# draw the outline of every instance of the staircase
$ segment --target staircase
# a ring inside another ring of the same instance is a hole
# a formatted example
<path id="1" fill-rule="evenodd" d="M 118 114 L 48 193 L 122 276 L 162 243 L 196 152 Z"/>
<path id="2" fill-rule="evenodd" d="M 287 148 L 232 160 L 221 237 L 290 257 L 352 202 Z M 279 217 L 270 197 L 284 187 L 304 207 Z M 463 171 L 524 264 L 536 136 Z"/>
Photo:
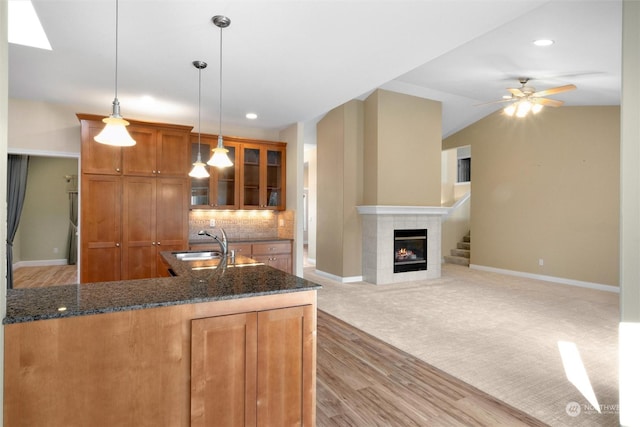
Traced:
<path id="1" fill-rule="evenodd" d="M 470 232 L 463 236 L 463 240 L 457 243 L 457 248 L 451 250 L 451 255 L 445 255 L 444 258 L 447 263 L 469 266 L 470 262 L 471 236 L 470 238 Z"/>

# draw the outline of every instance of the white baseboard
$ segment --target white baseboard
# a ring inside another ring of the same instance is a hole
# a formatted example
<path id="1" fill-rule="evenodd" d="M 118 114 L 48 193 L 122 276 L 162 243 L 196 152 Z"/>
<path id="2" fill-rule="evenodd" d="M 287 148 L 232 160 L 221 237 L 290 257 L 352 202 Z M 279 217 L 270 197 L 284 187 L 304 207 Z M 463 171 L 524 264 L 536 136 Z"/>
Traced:
<path id="1" fill-rule="evenodd" d="M 57 259 L 53 260 L 40 260 L 20 261 L 13 263 L 12 268 L 14 270 L 21 267 L 29 267 L 48 266 L 67 265 L 68 261 L 67 259 Z"/>
<path id="2" fill-rule="evenodd" d="M 318 270 L 315 270 L 315 273 L 319 275 L 338 282 L 343 283 L 348 283 L 359 282 L 363 281 L 363 276 L 342 277 Z"/>
<path id="3" fill-rule="evenodd" d="M 564 278 L 516 271 L 497 268 L 479 265 L 471 264 L 469 268 L 508 275 L 534 279 L 555 283 L 592 289 L 610 292 L 619 293 L 620 291 L 620 287 L 609 285 Z"/>

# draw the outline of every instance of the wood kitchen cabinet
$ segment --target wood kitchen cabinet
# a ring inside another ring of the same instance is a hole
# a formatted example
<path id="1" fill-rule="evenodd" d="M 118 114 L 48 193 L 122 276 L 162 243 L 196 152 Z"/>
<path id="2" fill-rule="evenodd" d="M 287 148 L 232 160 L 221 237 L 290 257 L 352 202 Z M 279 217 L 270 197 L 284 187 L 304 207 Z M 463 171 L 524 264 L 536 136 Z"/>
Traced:
<path id="1" fill-rule="evenodd" d="M 315 425 L 316 375 L 316 290 L 124 311 L 53 319 L 5 325 L 4 388 L 4 426 L 102 426 L 171 427 L 243 425 L 268 426 Z"/>
<path id="2" fill-rule="evenodd" d="M 98 135 L 106 125 L 100 120 L 92 120 L 88 118 L 94 116 L 77 115 L 81 122 L 81 172 L 84 173 L 114 175 L 121 175 L 122 171 L 122 148 L 111 146 L 95 142 L 94 137 Z"/>
<path id="3" fill-rule="evenodd" d="M 262 262 L 277 269 L 290 273 L 292 272 L 292 254 L 291 242 L 265 242 L 263 243 L 254 243 L 252 246 L 252 258 L 257 261 Z"/>
<path id="4" fill-rule="evenodd" d="M 185 246 L 185 237 L 188 233 L 187 186 L 187 180 L 182 178 L 164 178 L 124 177 L 123 190 L 122 279 L 138 279 L 155 277 L 165 274 L 160 257 L 160 251 L 182 250 Z"/>
<path id="5" fill-rule="evenodd" d="M 137 144 L 131 147 L 115 147 L 95 142 L 93 138 L 104 128 L 101 116 L 82 114 L 76 114 L 81 123 L 81 167 L 82 173 L 121 175 L 187 177 L 190 166 L 189 138 L 192 127 L 179 125 L 131 121 L 127 129 Z"/>
<path id="6" fill-rule="evenodd" d="M 131 125 L 128 130 L 132 138 L 136 140 L 136 146 L 122 149 L 122 169 L 124 175 L 149 176 L 186 177 L 190 169 L 189 154 L 189 128 L 179 127 L 177 131 L 172 128 L 167 129 L 136 125 Z"/>
<path id="7" fill-rule="evenodd" d="M 261 209 L 284 210 L 286 206 L 285 198 L 286 188 L 285 182 L 286 172 L 286 143 L 253 140 L 234 137 L 224 137 L 224 147 L 230 150 L 228 154 L 234 165 L 230 167 L 221 169 L 208 167 L 211 177 L 202 179 L 191 178 L 191 207 L 198 209 L 214 208 L 219 209 Z M 217 145 L 217 135 L 202 134 L 200 150 L 203 162 L 207 162 L 211 154 L 211 149 Z M 198 151 L 198 134 L 192 134 L 192 143 L 191 162 L 195 162 Z"/>
<path id="8" fill-rule="evenodd" d="M 191 178 L 191 208 L 239 209 L 239 200 L 238 196 L 239 188 L 239 180 L 237 175 L 238 151 L 239 143 L 235 142 L 233 138 L 225 138 L 224 145 L 229 151 L 227 154 L 232 162 L 233 166 L 222 168 L 207 166 L 210 176 L 209 178 Z M 200 143 L 201 160 L 205 163 L 209 160 L 212 154 L 211 150 L 217 146 L 217 135 L 201 134 Z M 198 135 L 194 133 L 191 137 L 191 163 L 196 162 L 198 151 Z"/>
<path id="9" fill-rule="evenodd" d="M 308 410 L 314 405 L 308 401 L 313 381 L 313 306 L 301 306 L 192 320 L 191 358 L 191 426 L 271 426 L 312 425 L 313 414 Z"/>
<path id="10" fill-rule="evenodd" d="M 113 147 L 95 142 L 93 138 L 105 127 L 99 116 L 78 114 L 81 124 L 81 168 L 82 172 L 80 230 L 81 251 L 80 278 L 81 283 L 156 277 L 165 273 L 159 266 L 157 259 L 161 250 L 183 250 L 187 247 L 189 192 L 187 177 L 189 166 L 189 138 L 192 127 L 166 124 L 132 121 L 128 129 L 137 144 L 132 147 Z"/>
<path id="11" fill-rule="evenodd" d="M 81 247 L 81 262 L 80 279 L 81 283 L 92 282 L 121 280 L 121 243 L 122 213 L 121 204 L 122 184 L 121 177 L 106 175 L 83 174 L 81 183 L 82 193 L 81 215 L 82 220 Z"/>
<path id="12" fill-rule="evenodd" d="M 237 255 L 243 255 L 285 272 L 292 274 L 292 242 L 288 240 L 276 240 L 272 241 L 248 242 L 241 242 L 229 243 L 229 251 L 234 250 Z M 199 243 L 190 245 L 190 250 L 219 250 L 219 245 L 216 243 Z"/>
<path id="13" fill-rule="evenodd" d="M 241 146 L 241 179 L 240 204 L 243 209 L 263 209 L 284 210 L 286 205 L 285 200 L 286 148 L 285 144 L 247 144 Z"/>

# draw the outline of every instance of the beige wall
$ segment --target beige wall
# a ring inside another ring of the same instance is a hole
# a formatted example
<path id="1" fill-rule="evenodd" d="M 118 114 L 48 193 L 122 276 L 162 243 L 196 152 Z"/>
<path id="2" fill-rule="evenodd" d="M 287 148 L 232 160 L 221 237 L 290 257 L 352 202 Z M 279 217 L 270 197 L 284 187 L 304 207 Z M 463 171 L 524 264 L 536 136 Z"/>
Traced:
<path id="1" fill-rule="evenodd" d="M 8 146 L 10 152 L 30 153 L 35 152 L 41 154 L 74 155 L 79 156 L 80 150 L 80 124 L 75 113 L 85 113 L 102 114 L 98 112 L 91 112 L 72 106 L 36 101 L 17 99 L 9 99 L 8 126 Z M 225 126 L 224 134 L 229 135 L 275 141 L 279 140 L 279 132 L 272 130 L 266 130 Z M 202 121 L 202 133 L 218 133 L 218 123 Z M 133 119 L 155 121 L 152 117 L 129 117 Z M 174 124 L 192 125 L 192 123 L 176 123 Z"/>
<path id="2" fill-rule="evenodd" d="M 293 230 L 294 245 L 293 250 L 293 262 L 292 273 L 301 277 L 303 276 L 303 183 L 304 159 L 303 124 L 297 123 L 280 132 L 278 139 L 287 143 L 286 157 L 287 161 L 286 170 L 286 197 L 287 211 L 291 213 L 295 219 Z"/>
<path id="3" fill-rule="evenodd" d="M 61 158 L 30 156 L 29 171 L 27 179 L 27 187 L 24 204 L 19 226 L 19 233 L 20 241 L 18 258 L 13 261 L 39 261 L 68 259 L 67 245 L 68 241 L 70 206 L 65 175 L 76 175 L 78 171 L 78 160 L 74 158 Z"/>
<path id="4" fill-rule="evenodd" d="M 348 277 L 361 276 L 361 222 L 355 206 L 362 204 L 362 161 L 363 121 L 364 111 L 362 102 L 353 100 L 329 112 L 317 125 L 317 211 L 316 268 L 320 271 L 344 278 Z"/>
<path id="5" fill-rule="evenodd" d="M 565 107 L 545 109 L 538 115 L 519 120 L 497 112 L 446 139 L 443 143 L 444 149 L 471 144 L 472 148 L 473 200 L 471 207 L 471 228 L 473 240 L 471 263 L 476 265 L 616 286 L 619 282 L 618 266 L 619 254 L 619 225 L 620 111 L 618 107 Z M 541 258 L 544 265 L 538 265 Z"/>
<path id="6" fill-rule="evenodd" d="M 369 205 L 440 206 L 441 202 L 441 102 L 383 90 L 377 90 L 365 100 L 364 191 L 364 204 Z"/>

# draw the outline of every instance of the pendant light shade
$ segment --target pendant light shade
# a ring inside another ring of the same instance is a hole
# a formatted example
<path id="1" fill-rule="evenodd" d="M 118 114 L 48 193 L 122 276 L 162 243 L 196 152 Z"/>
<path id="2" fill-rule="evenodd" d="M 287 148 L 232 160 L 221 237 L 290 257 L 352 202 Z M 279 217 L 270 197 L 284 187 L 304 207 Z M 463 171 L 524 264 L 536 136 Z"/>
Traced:
<path id="1" fill-rule="evenodd" d="M 103 130 L 93 138 L 95 141 L 103 144 L 123 147 L 136 145 L 136 141 L 130 136 L 126 128 L 130 123 L 123 119 L 120 113 L 120 104 L 117 96 L 118 82 L 117 78 L 118 70 L 118 0 L 116 0 L 115 51 L 115 94 L 112 106 L 112 114 L 108 117 L 103 119 L 105 126 Z"/>
<path id="2" fill-rule="evenodd" d="M 229 150 L 224 147 L 222 132 L 222 73 L 223 69 L 222 64 L 222 30 L 230 25 L 230 20 L 227 16 L 217 15 L 212 18 L 212 22 L 218 27 L 220 28 L 220 81 L 219 106 L 219 129 L 217 146 L 212 151 L 211 159 L 206 163 L 212 166 L 220 168 L 228 167 L 233 165 L 233 163 L 229 158 L 227 154 Z"/>
<path id="3" fill-rule="evenodd" d="M 207 63 L 202 61 L 193 61 L 194 67 L 198 69 L 199 80 L 198 91 L 198 150 L 196 162 L 193 163 L 193 167 L 188 176 L 195 178 L 206 178 L 210 176 L 209 172 L 206 169 L 206 164 L 202 162 L 201 155 L 201 135 L 200 130 L 201 108 L 201 75 L 202 69 L 207 68 Z"/>

